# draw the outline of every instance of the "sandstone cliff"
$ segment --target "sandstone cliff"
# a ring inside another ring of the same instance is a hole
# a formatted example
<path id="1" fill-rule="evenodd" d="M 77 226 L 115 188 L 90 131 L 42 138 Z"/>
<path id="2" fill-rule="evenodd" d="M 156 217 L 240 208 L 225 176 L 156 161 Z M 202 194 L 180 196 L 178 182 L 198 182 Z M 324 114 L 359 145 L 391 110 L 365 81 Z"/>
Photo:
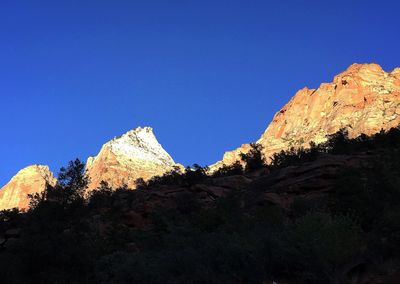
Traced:
<path id="1" fill-rule="evenodd" d="M 396 68 L 391 72 L 385 72 L 378 64 L 353 64 L 345 71 L 335 76 L 332 83 L 322 83 L 318 89 L 312 89 L 304 88 L 298 91 L 295 95 L 281 110 L 277 112 L 269 126 L 257 142 L 264 147 L 264 153 L 267 158 L 276 152 L 293 147 L 307 147 L 311 141 L 318 143 L 326 141 L 326 135 L 332 134 L 345 127 L 349 132 L 350 138 L 362 134 L 372 134 L 378 132 L 382 129 L 386 130 L 400 125 L 400 68 Z M 230 164 L 239 159 L 240 152 L 246 153 L 250 148 L 247 143 L 238 149 L 225 153 L 223 160 L 217 163 L 214 167 L 224 164 Z"/>
<path id="2" fill-rule="evenodd" d="M 162 147 L 158 142 L 153 132 L 152 128 L 148 127 L 143 128 L 139 127 L 126 133 L 120 137 L 116 138 L 104 144 L 99 153 L 96 157 L 89 157 L 87 164 L 87 170 L 91 180 L 89 190 L 98 187 L 102 180 L 106 181 L 111 187 L 116 188 L 125 185 L 132 188 L 136 187 L 135 181 L 139 178 L 146 180 L 156 175 L 161 175 L 166 172 L 172 170 L 176 167 L 180 167 Z"/>
<path id="3" fill-rule="evenodd" d="M 0 210 L 6 209 L 10 209 L 16 207 L 20 209 L 27 209 L 29 206 L 29 201 L 28 194 L 32 194 L 42 192 L 46 187 L 46 185 L 54 186 L 57 181 L 53 174 L 50 170 L 48 166 L 38 165 L 33 165 L 25 168 L 21 170 L 1 189 L 0 194 Z"/>

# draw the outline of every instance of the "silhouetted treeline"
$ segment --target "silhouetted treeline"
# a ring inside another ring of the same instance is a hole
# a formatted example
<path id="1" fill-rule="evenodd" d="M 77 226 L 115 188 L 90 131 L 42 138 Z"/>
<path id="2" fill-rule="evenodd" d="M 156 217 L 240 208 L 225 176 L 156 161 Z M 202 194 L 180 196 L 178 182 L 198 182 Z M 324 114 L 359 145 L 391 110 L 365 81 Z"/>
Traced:
<path id="1" fill-rule="evenodd" d="M 137 191 L 126 188 L 112 189 L 104 181 L 97 190 L 87 192 L 88 179 L 81 161 L 75 160 L 60 171 L 58 185 L 48 188 L 44 193 L 31 196 L 31 208 L 24 214 L 12 209 L 0 213 L 1 250 L 0 255 L 0 278 L 3 283 L 250 283 L 286 282 L 283 283 L 354 283 L 356 274 L 367 270 L 380 275 L 386 275 L 399 270 L 400 258 L 400 135 L 399 128 L 368 137 L 364 135 L 351 140 L 343 130 L 330 136 L 327 142 L 320 145 L 311 145 L 309 149 L 290 150 L 275 154 L 270 163 L 266 164 L 260 146 L 254 145 L 250 152 L 242 156 L 242 161 L 222 168 L 210 175 L 207 169 L 196 165 L 187 169 L 182 173 L 175 171 L 148 181 L 139 180 Z M 267 201 L 264 195 L 268 188 L 253 187 L 251 182 L 244 190 L 235 190 L 211 203 L 203 204 L 192 189 L 196 185 L 233 176 L 250 176 L 264 167 L 263 175 L 291 166 L 297 166 L 333 155 L 359 155 L 361 152 L 369 162 L 341 169 L 332 191 L 322 193 L 318 198 L 297 197 L 288 209 Z M 134 212 L 146 206 L 153 189 L 164 187 L 169 190 L 180 187 L 187 189 L 176 201 L 176 207 L 161 206 L 152 208 L 145 222 Z"/>
<path id="2" fill-rule="evenodd" d="M 270 164 L 267 166 L 272 170 L 294 165 L 307 161 L 315 160 L 320 154 L 331 154 L 335 155 L 344 154 L 352 154 L 364 151 L 364 152 L 388 148 L 392 149 L 398 147 L 400 140 L 400 132 L 399 128 L 393 128 L 386 132 L 382 130 L 380 132 L 370 136 L 364 134 L 352 139 L 349 138 L 347 129 L 340 129 L 337 133 L 327 136 L 327 141 L 318 145 L 312 142 L 308 148 L 292 148 L 286 151 L 282 151 L 273 155 Z"/>

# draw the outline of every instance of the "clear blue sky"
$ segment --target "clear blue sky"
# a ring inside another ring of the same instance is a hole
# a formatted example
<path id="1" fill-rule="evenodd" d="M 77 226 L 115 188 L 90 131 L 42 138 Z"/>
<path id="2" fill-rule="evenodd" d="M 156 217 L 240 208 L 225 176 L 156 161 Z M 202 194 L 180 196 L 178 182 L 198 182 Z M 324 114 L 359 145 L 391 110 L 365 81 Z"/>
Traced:
<path id="1" fill-rule="evenodd" d="M 160 142 L 176 161 L 186 164 L 209 164 L 221 158 L 225 151 L 257 139 L 267 126 L 273 115 L 299 89 L 305 86 L 316 87 L 322 82 L 331 81 L 334 75 L 353 63 L 377 62 L 387 71 L 400 65 L 400 1 L 255 1 L 248 0 L 180 1 L 167 0 L 153 1 L 84 1 L 20 1 L 2 0 L 0 6 L 0 184 L 4 184 L 20 169 L 32 163 L 48 164 L 56 172 L 71 159 L 78 157 L 85 161 L 88 156 L 97 154 L 102 144 L 112 138 L 138 126 L 152 126 Z"/>

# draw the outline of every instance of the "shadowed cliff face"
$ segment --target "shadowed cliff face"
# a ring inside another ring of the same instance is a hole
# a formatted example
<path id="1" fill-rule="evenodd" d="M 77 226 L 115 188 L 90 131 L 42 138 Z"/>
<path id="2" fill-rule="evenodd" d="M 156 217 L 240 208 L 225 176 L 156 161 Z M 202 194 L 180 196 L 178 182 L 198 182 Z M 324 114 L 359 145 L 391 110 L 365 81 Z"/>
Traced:
<path id="1" fill-rule="evenodd" d="M 16 207 L 20 209 L 27 209 L 29 206 L 29 201 L 28 194 L 33 194 L 43 192 L 47 185 L 54 186 L 57 181 L 53 174 L 50 170 L 48 166 L 37 165 L 33 165 L 25 168 L 20 171 L 1 189 L 0 194 L 0 210 L 6 209 L 10 209 Z"/>
<path id="2" fill-rule="evenodd" d="M 311 141 L 318 143 L 326 141 L 326 135 L 332 134 L 343 128 L 347 128 L 350 137 L 355 137 L 363 133 L 368 135 L 378 132 L 382 129 L 387 130 L 400 124 L 400 68 L 396 68 L 391 72 L 385 72 L 378 64 L 353 64 L 345 71 L 334 77 L 333 83 L 322 83 L 318 89 L 303 88 L 276 114 L 268 127 L 257 142 L 264 147 L 264 153 L 266 157 L 271 157 L 273 153 L 293 147 L 307 147 Z M 215 165 L 230 164 L 239 159 L 239 152 L 247 153 L 250 148 L 245 144 L 238 149 L 225 153 L 223 160 Z"/>
<path id="3" fill-rule="evenodd" d="M 89 157 L 87 164 L 87 170 L 91 180 L 89 186 L 89 190 L 98 187 L 102 180 L 106 181 L 111 187 L 116 188 L 125 185 L 135 188 L 135 181 L 139 178 L 146 180 L 156 175 L 161 175 L 173 169 L 178 166 L 171 157 L 162 147 L 158 142 L 153 132 L 152 128 L 148 127 L 140 128 L 140 127 L 126 133 L 120 137 L 114 139 L 104 144 L 99 153 L 96 157 Z"/>

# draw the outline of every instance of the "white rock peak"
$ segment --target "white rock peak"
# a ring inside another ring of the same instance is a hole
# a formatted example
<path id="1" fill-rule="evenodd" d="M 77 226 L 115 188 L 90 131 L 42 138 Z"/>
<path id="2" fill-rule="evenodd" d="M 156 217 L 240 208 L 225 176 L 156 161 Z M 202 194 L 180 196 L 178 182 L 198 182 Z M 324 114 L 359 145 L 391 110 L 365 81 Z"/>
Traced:
<path id="1" fill-rule="evenodd" d="M 171 156 L 166 152 L 157 140 L 155 136 L 151 127 L 138 127 L 138 128 L 131 130 L 119 137 L 113 139 L 104 145 L 104 147 L 108 147 L 112 152 L 118 156 L 122 156 L 136 160 L 150 161 L 162 165 L 175 165 L 175 163 Z"/>
<path id="2" fill-rule="evenodd" d="M 135 188 L 137 179 L 140 178 L 147 180 L 154 176 L 162 175 L 167 172 L 181 166 L 175 163 L 171 156 L 164 150 L 157 140 L 153 132 L 153 129 L 149 127 L 139 127 L 115 138 L 103 145 L 97 156 L 88 158 L 86 168 L 91 181 L 89 185 L 89 189 L 93 189 L 98 187 L 102 181 L 106 181 L 112 188 L 117 188 L 126 185 L 131 188 Z"/>

